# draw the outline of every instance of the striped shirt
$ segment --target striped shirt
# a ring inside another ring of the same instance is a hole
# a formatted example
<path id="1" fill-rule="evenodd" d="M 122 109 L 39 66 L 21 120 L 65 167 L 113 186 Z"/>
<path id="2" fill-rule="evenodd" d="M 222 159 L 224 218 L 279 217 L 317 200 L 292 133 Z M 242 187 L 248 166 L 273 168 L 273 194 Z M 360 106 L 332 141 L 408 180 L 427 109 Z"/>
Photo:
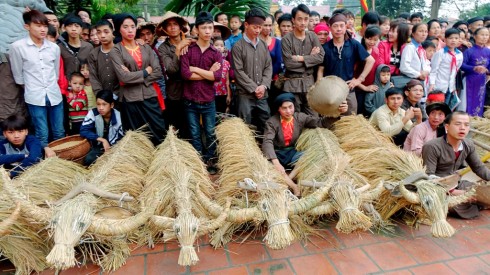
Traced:
<path id="1" fill-rule="evenodd" d="M 88 99 L 85 91 L 83 90 L 78 93 L 79 94 L 73 94 L 75 95 L 71 98 L 67 98 L 67 100 L 69 107 L 69 118 L 71 122 L 82 122 L 87 114 L 88 112 Z"/>

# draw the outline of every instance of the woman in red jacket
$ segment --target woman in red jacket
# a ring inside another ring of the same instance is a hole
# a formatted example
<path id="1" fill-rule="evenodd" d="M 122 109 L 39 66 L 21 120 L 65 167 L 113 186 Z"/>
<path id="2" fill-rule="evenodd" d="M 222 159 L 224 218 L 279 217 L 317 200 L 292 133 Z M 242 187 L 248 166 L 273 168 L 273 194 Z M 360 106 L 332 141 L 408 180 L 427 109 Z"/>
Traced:
<path id="1" fill-rule="evenodd" d="M 401 53 L 405 44 L 409 41 L 410 32 L 408 24 L 396 20 L 391 23 L 387 41 L 382 41 L 378 44 L 379 54 L 379 64 L 384 64 L 390 66 L 390 71 L 392 76 L 401 74 L 400 73 L 399 69 L 401 57 Z"/>

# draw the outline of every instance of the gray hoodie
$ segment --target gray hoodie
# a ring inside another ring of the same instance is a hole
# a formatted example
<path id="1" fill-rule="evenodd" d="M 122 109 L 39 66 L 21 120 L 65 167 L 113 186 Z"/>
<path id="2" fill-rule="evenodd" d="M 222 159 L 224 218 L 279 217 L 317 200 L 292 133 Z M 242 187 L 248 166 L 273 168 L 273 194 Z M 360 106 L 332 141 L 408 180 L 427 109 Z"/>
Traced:
<path id="1" fill-rule="evenodd" d="M 391 82 L 387 82 L 384 86 L 381 82 L 380 79 L 380 73 L 382 69 L 382 68 L 386 67 L 390 68 L 385 64 L 381 64 L 377 67 L 376 71 L 375 80 L 373 84 L 378 86 L 378 91 L 377 91 L 373 93 L 367 93 L 365 99 L 365 104 L 366 114 L 369 116 L 377 109 L 382 106 L 385 102 L 385 93 L 391 86 Z"/>

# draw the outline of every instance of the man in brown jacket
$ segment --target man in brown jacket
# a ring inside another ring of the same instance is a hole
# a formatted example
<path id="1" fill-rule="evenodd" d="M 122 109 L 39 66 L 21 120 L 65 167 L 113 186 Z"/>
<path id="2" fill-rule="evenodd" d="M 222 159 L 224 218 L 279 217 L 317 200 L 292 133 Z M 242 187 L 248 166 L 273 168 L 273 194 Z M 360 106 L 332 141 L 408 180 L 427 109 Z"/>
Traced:
<path id="1" fill-rule="evenodd" d="M 61 58 L 63 59 L 65 72 L 66 77 L 69 79 L 72 73 L 80 71 L 80 64 L 82 60 L 87 61 L 90 54 L 93 48 L 91 44 L 80 39 L 80 35 L 82 31 L 82 27 L 83 21 L 77 16 L 68 16 L 63 23 L 65 27 L 66 33 L 62 35 L 66 35 L 64 41 L 59 40 L 58 44 L 60 48 Z"/>
<path id="2" fill-rule="evenodd" d="M 26 108 L 24 100 L 23 91 L 20 87 L 16 84 L 12 74 L 9 60 L 7 54 L 3 53 L 0 53 L 0 83 L 2 83 L 2 86 L 0 94 L 0 122 L 12 115 L 17 115 L 26 116 Z"/>
<path id="3" fill-rule="evenodd" d="M 447 116 L 444 122 L 446 132 L 446 136 L 440 137 L 427 142 L 422 149 L 422 157 L 426 166 L 426 171 L 429 176 L 442 177 L 448 176 L 455 173 L 459 169 L 463 167 L 465 162 L 467 163 L 474 173 L 484 180 L 490 180 L 490 171 L 482 162 L 479 158 L 473 142 L 466 138 L 470 128 L 470 118 L 468 114 L 464 112 L 457 111 L 452 113 Z M 474 218 L 478 216 L 478 206 L 473 204 L 466 203 L 455 206 L 454 210 L 461 218 Z M 455 189 L 449 192 L 453 195 L 461 195 L 474 184 L 466 181 L 461 181 Z"/>

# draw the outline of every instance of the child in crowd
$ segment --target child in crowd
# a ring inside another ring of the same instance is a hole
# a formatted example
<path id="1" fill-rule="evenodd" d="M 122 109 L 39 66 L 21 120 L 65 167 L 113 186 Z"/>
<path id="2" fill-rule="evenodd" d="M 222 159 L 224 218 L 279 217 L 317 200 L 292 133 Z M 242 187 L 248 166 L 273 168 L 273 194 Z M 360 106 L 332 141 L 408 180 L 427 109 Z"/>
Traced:
<path id="1" fill-rule="evenodd" d="M 87 60 L 93 48 L 91 44 L 80 38 L 82 34 L 82 25 L 84 24 L 78 16 L 68 15 L 65 19 L 64 24 L 66 32 L 61 35 L 65 40 L 60 40 L 58 44 L 60 49 L 62 59 L 63 59 L 65 67 L 65 75 L 68 79 L 72 73 L 80 71 L 80 64 L 82 60 Z M 87 35 L 87 41 L 89 36 Z"/>
<path id="2" fill-rule="evenodd" d="M 240 27 L 241 29 L 242 23 L 240 17 L 237 15 L 233 15 L 230 20 L 230 28 L 232 33 L 230 37 L 225 41 L 225 47 L 229 50 L 231 50 L 233 46 L 238 40 L 242 38 L 242 33 Z"/>
<path id="3" fill-rule="evenodd" d="M 88 112 L 88 101 L 86 93 L 84 90 L 84 86 L 85 78 L 81 73 L 76 72 L 71 75 L 69 83 L 71 89 L 68 94 L 67 100 L 69 107 L 69 118 L 71 126 L 71 135 L 79 134 L 82 123 L 84 119 Z"/>
<path id="4" fill-rule="evenodd" d="M 367 93 L 365 99 L 365 116 L 370 117 L 373 112 L 384 104 L 385 104 L 385 92 L 394 85 L 390 81 L 391 75 L 389 66 L 381 64 L 376 68 L 376 73 L 375 80 L 373 85 L 377 87 L 374 92 Z"/>
<path id="5" fill-rule="evenodd" d="M 456 86 L 456 75 L 463 62 L 463 53 L 456 48 L 459 44 L 459 30 L 452 28 L 446 30 L 445 35 L 446 46 L 435 53 L 431 61 L 430 85 L 429 92 L 436 90 L 440 90 L 446 93 L 445 97 L 445 101 L 452 110 L 455 106 L 451 106 L 450 102 L 452 98 L 456 96 L 457 91 Z"/>
<path id="6" fill-rule="evenodd" d="M 421 45 L 424 49 L 426 53 L 427 60 L 430 61 L 431 61 L 433 56 L 435 53 L 437 48 L 435 43 L 432 41 L 428 39 L 421 43 Z"/>
<path id="7" fill-rule="evenodd" d="M 113 92 L 106 90 L 102 90 L 97 94 L 96 101 L 96 108 L 91 109 L 85 117 L 80 130 L 80 135 L 89 140 L 92 144 L 92 148 L 84 160 L 84 164 L 88 166 L 94 162 L 100 156 L 105 152 L 106 152 L 124 136 L 124 132 L 122 126 L 120 113 L 114 107 L 114 103 Z"/>
<path id="8" fill-rule="evenodd" d="M 14 177 L 32 165 L 42 160 L 43 148 L 40 141 L 35 137 L 31 135 L 28 135 L 28 122 L 23 116 L 13 115 L 4 120 L 1 125 L 5 139 L 0 142 L 0 164 L 9 169 L 10 177 Z"/>
<path id="9" fill-rule="evenodd" d="M 388 34 L 390 30 L 390 18 L 386 16 L 380 16 L 380 22 L 381 36 L 380 40 L 383 41 L 387 41 L 388 39 Z"/>
<path id="10" fill-rule="evenodd" d="M 347 33 L 348 33 L 350 37 L 355 39 L 357 35 L 356 33 L 355 26 L 355 17 L 353 13 L 346 9 L 341 13 L 344 14 L 347 19 L 347 25 L 346 23 Z"/>
<path id="11" fill-rule="evenodd" d="M 231 102 L 231 96 L 232 96 L 230 87 L 229 72 L 231 66 L 229 62 L 225 59 L 227 55 L 227 50 L 225 47 L 225 43 L 221 37 L 214 39 L 214 44 L 213 44 L 216 49 L 222 53 L 223 57 L 223 62 L 221 66 L 222 70 L 222 76 L 220 80 L 215 82 L 214 85 L 216 95 L 215 99 L 216 103 L 216 112 L 225 113 L 229 113 L 229 106 Z"/>
<path id="12" fill-rule="evenodd" d="M 60 58 L 60 66 L 58 80 L 58 84 L 60 88 L 61 92 L 65 98 L 68 93 L 68 81 L 64 73 L 64 64 L 63 59 Z M 48 26 L 48 30 L 46 38 L 48 40 L 51 42 L 56 43 L 56 37 L 58 37 L 58 33 L 57 28 L 50 24 Z"/>
<path id="13" fill-rule="evenodd" d="M 83 88 L 87 96 L 88 102 L 87 102 L 89 110 L 96 107 L 96 98 L 92 88 L 89 76 L 90 76 L 89 66 L 88 62 L 84 60 L 83 62 L 82 60 L 80 72 L 83 76 L 85 79 L 84 84 L 84 88 Z"/>
<path id="14" fill-rule="evenodd" d="M 92 25 L 90 29 L 90 41 L 94 47 L 96 47 L 100 45 L 100 41 L 97 35 L 97 27 L 96 25 Z"/>

